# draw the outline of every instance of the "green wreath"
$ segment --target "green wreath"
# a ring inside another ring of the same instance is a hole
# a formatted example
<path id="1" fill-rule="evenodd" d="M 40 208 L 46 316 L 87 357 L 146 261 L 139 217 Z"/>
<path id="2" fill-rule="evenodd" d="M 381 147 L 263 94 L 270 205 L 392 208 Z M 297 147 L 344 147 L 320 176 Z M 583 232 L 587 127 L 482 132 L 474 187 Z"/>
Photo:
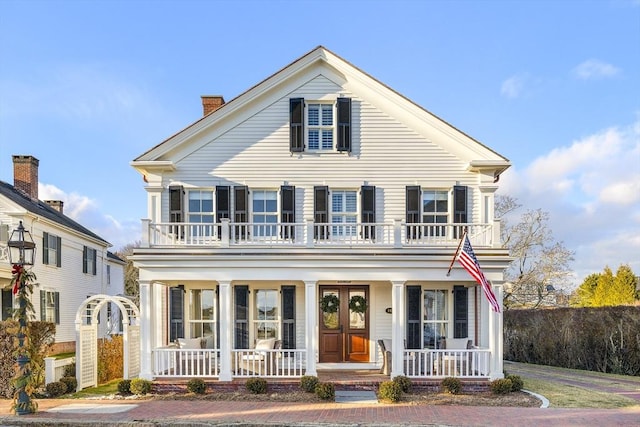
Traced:
<path id="1" fill-rule="evenodd" d="M 353 295 L 355 296 L 352 296 L 349 302 L 349 308 L 352 312 L 359 313 L 365 313 L 367 309 L 367 303 L 366 299 L 362 296 L 358 295 Z"/>
<path id="2" fill-rule="evenodd" d="M 337 313 L 339 306 L 339 297 L 334 294 L 327 294 L 322 298 L 321 303 L 321 310 L 326 313 Z"/>

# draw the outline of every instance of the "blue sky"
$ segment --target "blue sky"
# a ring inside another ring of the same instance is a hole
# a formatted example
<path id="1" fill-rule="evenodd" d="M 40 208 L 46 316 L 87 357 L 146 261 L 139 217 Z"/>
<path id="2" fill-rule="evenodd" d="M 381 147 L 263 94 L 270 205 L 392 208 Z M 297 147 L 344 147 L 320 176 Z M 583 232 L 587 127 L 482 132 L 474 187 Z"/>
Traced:
<path id="1" fill-rule="evenodd" d="M 0 179 L 13 183 L 11 154 L 32 154 L 40 160 L 40 198 L 64 200 L 66 213 L 113 243 L 113 251 L 140 238 L 140 219 L 147 215 L 142 178 L 128 165 L 131 160 L 202 116 L 200 95 L 221 94 L 228 101 L 320 44 L 511 160 L 513 167 L 501 177 L 502 192 L 516 197 L 525 209 L 540 208 L 550 213 L 554 238 L 577 253 L 573 264 L 577 284 L 588 274 L 627 263 L 640 275 L 640 0 L 474 1 L 139 1 L 22 1 L 0 0 Z"/>

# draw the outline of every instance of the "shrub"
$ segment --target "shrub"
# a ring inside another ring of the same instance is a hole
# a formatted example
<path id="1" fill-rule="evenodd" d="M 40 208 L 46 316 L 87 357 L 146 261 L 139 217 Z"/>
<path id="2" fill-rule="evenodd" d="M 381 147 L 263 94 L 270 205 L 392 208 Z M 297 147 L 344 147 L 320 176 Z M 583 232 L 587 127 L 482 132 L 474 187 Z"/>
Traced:
<path id="1" fill-rule="evenodd" d="M 30 367 L 32 377 L 36 385 L 44 385 L 45 379 L 45 364 L 44 359 L 55 340 L 56 325 L 54 323 L 42 321 L 29 321 L 27 325 L 27 349 L 30 359 Z"/>
<path id="2" fill-rule="evenodd" d="M 18 323 L 14 320 L 8 319 L 8 320 L 0 322 L 0 354 L 5 355 L 5 357 L 0 357 L 0 398 L 12 398 L 15 392 L 15 388 L 12 383 L 12 379 L 15 374 L 15 363 L 16 361 L 14 357 L 8 357 L 8 355 L 12 355 L 15 349 L 15 336 L 18 330 Z"/>
<path id="3" fill-rule="evenodd" d="M 306 392 L 311 393 L 315 392 L 315 389 L 319 382 L 319 381 L 318 377 L 314 376 L 302 376 L 300 380 L 300 388 Z"/>
<path id="4" fill-rule="evenodd" d="M 98 383 L 105 383 L 115 379 L 123 377 L 123 337 L 120 335 L 115 335 L 108 338 L 100 339 L 98 341 Z"/>
<path id="5" fill-rule="evenodd" d="M 412 383 L 411 379 L 405 376 L 397 376 L 393 378 L 393 382 L 397 383 L 400 387 L 403 393 L 411 393 Z"/>
<path id="6" fill-rule="evenodd" d="M 318 383 L 315 388 L 315 393 L 320 399 L 325 400 L 330 400 L 335 398 L 335 388 L 333 383 Z"/>
<path id="7" fill-rule="evenodd" d="M 144 395 L 150 393 L 152 389 L 152 383 L 151 381 L 139 378 L 136 378 L 131 380 L 130 386 L 130 390 L 132 394 L 139 395 Z"/>
<path id="8" fill-rule="evenodd" d="M 442 380 L 441 385 L 443 391 L 447 393 L 454 394 L 459 394 L 462 390 L 462 384 L 460 379 L 452 377 L 447 377 Z"/>
<path id="9" fill-rule="evenodd" d="M 506 379 L 498 379 L 490 382 L 490 389 L 493 394 L 507 394 L 511 392 L 513 387 L 512 380 L 504 378 Z"/>
<path id="10" fill-rule="evenodd" d="M 130 385 L 131 387 L 131 380 L 129 379 L 123 379 L 118 383 L 117 388 L 119 393 L 124 394 L 130 394 L 131 392 Z"/>
<path id="11" fill-rule="evenodd" d="M 76 378 L 74 377 L 76 376 L 65 376 L 60 379 L 60 382 L 63 382 L 66 386 L 66 391 L 70 393 L 75 392 L 77 388 L 78 383 Z"/>
<path id="12" fill-rule="evenodd" d="M 70 363 L 72 364 L 65 365 L 63 369 L 64 374 L 62 375 L 65 377 L 75 377 L 76 375 L 76 364 L 74 363 Z"/>
<path id="13" fill-rule="evenodd" d="M 51 397 L 57 397 L 62 395 L 66 393 L 67 389 L 67 387 L 65 383 L 59 381 L 57 382 L 53 382 L 46 385 L 46 391 L 50 398 Z"/>
<path id="14" fill-rule="evenodd" d="M 264 378 L 254 377 L 256 378 L 251 378 L 247 380 L 246 385 L 245 384 L 247 390 L 254 394 L 262 394 L 266 393 L 267 389 L 267 382 Z"/>
<path id="15" fill-rule="evenodd" d="M 206 391 L 206 385 L 205 381 L 199 378 L 193 378 L 188 381 L 187 386 L 187 390 L 192 393 L 199 394 L 204 394 Z"/>
<path id="16" fill-rule="evenodd" d="M 403 392 L 402 387 L 399 382 L 391 381 L 385 381 L 380 384 L 379 389 L 379 398 L 382 400 L 394 403 L 399 401 L 401 397 Z"/>
<path id="17" fill-rule="evenodd" d="M 506 375 L 506 377 L 504 378 L 511 380 L 512 384 L 511 392 L 516 392 L 521 391 L 524 385 L 523 381 L 521 377 L 517 375 Z"/>

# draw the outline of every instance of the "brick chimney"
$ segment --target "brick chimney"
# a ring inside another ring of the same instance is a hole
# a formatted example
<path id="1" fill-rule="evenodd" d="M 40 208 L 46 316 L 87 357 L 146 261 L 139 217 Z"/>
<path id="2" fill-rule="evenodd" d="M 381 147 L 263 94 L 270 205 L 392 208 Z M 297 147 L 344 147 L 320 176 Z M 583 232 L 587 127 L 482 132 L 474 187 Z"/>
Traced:
<path id="1" fill-rule="evenodd" d="M 38 199 L 38 172 L 39 160 L 32 156 L 28 155 L 13 155 L 14 173 L 14 187 L 22 191 L 33 199 Z"/>
<path id="2" fill-rule="evenodd" d="M 45 203 L 50 207 L 54 209 L 60 213 L 61 214 L 63 214 L 63 201 L 59 200 L 46 200 Z"/>
<path id="3" fill-rule="evenodd" d="M 201 96 L 202 100 L 203 110 L 203 115 L 206 116 L 221 107 L 225 102 L 223 97 L 219 95 L 205 95 Z"/>

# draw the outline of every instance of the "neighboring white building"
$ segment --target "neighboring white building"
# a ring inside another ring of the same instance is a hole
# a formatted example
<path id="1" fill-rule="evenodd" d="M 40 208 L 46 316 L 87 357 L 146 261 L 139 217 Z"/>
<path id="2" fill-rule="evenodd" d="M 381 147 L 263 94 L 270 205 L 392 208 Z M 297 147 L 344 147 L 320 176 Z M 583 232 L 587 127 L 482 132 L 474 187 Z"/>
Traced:
<path id="1" fill-rule="evenodd" d="M 133 160 L 132 166 L 144 176 L 148 207 L 140 246 L 131 258 L 139 269 L 141 316 L 141 376 L 146 378 L 203 376 L 224 380 L 255 375 L 270 377 L 312 375 L 325 368 L 379 369 L 384 364 L 379 339 L 392 354 L 391 376 L 497 378 L 502 376 L 502 315 L 493 313 L 476 282 L 456 263 L 450 275 L 446 274 L 465 226 L 485 275 L 492 283 L 499 302 L 502 297 L 503 272 L 511 260 L 499 242 L 500 224 L 494 217 L 494 197 L 500 174 L 511 165 L 508 160 L 323 47 L 318 47 L 225 104 L 221 96 L 202 96 L 205 116 Z M 363 300 L 367 310 L 358 313 Z"/>
<path id="2" fill-rule="evenodd" d="M 76 329 L 75 325 L 76 313 L 82 302 L 89 296 L 100 294 L 116 295 L 124 293 L 124 261 L 107 250 L 111 244 L 64 214 L 62 201 L 42 201 L 38 199 L 38 174 L 39 160 L 32 156 L 13 156 L 14 170 L 14 185 L 0 181 L 0 282 L 3 320 L 10 317 L 14 299 L 9 285 L 11 278 L 11 266 L 8 259 L 7 242 L 21 221 L 26 230 L 30 232 L 36 245 L 35 265 L 31 268 L 38 279 L 32 297 L 36 320 L 50 321 L 56 323 L 56 341 L 53 352 L 75 352 Z M 108 306 L 101 311 L 100 335 L 108 334 L 108 328 L 117 333 L 121 329 L 117 307 L 112 313 Z M 101 321 L 111 314 L 113 321 Z"/>

